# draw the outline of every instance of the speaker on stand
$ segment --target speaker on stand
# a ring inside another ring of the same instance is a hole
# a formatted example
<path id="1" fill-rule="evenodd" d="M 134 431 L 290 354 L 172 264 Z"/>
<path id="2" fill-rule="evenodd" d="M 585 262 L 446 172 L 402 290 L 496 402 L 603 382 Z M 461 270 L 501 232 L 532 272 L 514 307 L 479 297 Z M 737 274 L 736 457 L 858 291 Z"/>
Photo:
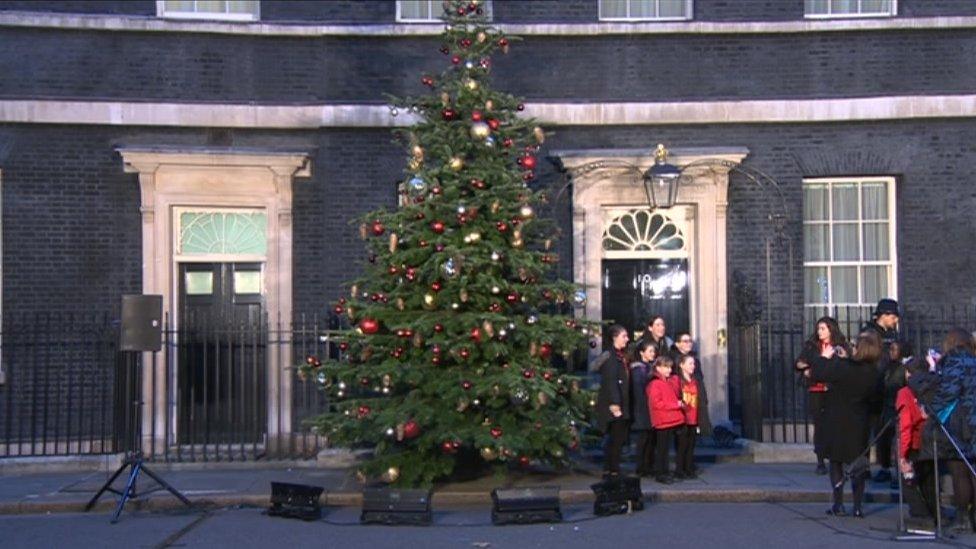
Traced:
<path id="1" fill-rule="evenodd" d="M 142 402 L 140 397 L 139 376 L 139 354 L 146 352 L 159 352 L 162 345 L 162 295 L 124 295 L 122 301 L 122 313 L 120 335 L 120 367 L 117 372 L 121 379 L 116 385 L 122 395 L 121 399 L 125 456 L 123 463 L 110 477 L 87 504 L 84 511 L 89 511 L 106 491 L 118 494 L 120 498 L 111 522 L 116 524 L 127 501 L 161 489 L 167 490 L 187 506 L 193 505 L 187 498 L 145 465 L 141 447 L 142 431 L 140 417 Z M 142 471 L 160 486 L 144 492 L 137 491 L 137 479 Z M 124 488 L 120 491 L 111 485 L 128 468 L 129 472 Z"/>

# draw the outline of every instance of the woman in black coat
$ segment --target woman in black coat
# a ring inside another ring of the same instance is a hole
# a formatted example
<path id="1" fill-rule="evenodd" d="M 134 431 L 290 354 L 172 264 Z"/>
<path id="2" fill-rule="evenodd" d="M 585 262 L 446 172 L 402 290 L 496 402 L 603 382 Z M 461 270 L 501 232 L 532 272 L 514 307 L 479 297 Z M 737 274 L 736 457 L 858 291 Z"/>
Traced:
<path id="1" fill-rule="evenodd" d="M 644 476 L 652 473 L 654 453 L 655 434 L 652 427 L 646 393 L 646 387 L 653 375 L 652 365 L 656 357 L 656 348 L 651 341 L 644 339 L 639 339 L 634 350 L 633 360 L 630 365 L 631 381 L 631 400 L 633 409 L 631 430 L 637 433 L 637 439 L 635 456 L 637 476 Z"/>
<path id="2" fill-rule="evenodd" d="M 797 359 L 795 365 L 796 370 L 802 373 L 810 367 L 816 357 L 820 356 L 827 347 L 843 347 L 846 353 L 850 354 L 846 338 L 840 329 L 836 320 L 828 315 L 817 320 L 815 331 L 805 343 L 800 355 Z M 816 474 L 827 474 L 824 449 L 824 418 L 828 388 L 827 384 L 822 382 L 812 382 L 808 376 L 803 376 L 808 392 L 808 409 L 814 425 L 814 451 L 817 458 Z"/>
<path id="3" fill-rule="evenodd" d="M 627 331 L 622 325 L 613 325 L 608 330 L 612 347 L 607 359 L 600 368 L 601 383 L 597 399 L 597 425 L 604 433 L 609 435 L 605 464 L 605 473 L 610 476 L 619 475 L 622 450 L 627 439 L 631 414 L 631 400 L 630 377 L 628 367 L 628 360 L 625 353 L 629 339 Z"/>
<path id="4" fill-rule="evenodd" d="M 853 356 L 849 357 L 843 347 L 827 347 L 817 356 L 812 358 L 811 368 L 807 370 L 812 382 L 827 382 L 831 390 L 827 392 L 824 416 L 824 453 L 830 464 L 830 479 L 833 490 L 833 505 L 828 514 L 840 516 L 846 514 L 843 503 L 844 465 L 850 466 L 866 449 L 869 441 L 869 410 L 879 397 L 877 365 L 882 353 L 881 339 L 874 332 L 862 332 L 858 337 Z M 865 483 L 863 471 L 857 471 L 851 475 L 853 493 L 854 517 L 863 517 L 862 505 Z"/>

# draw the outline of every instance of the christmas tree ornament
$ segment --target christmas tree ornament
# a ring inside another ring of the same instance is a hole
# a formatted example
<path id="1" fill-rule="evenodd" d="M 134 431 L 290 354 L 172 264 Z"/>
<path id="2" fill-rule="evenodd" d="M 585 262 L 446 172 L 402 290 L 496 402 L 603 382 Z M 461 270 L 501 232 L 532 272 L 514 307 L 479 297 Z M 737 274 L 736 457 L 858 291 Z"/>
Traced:
<path id="1" fill-rule="evenodd" d="M 502 37 L 497 42 L 499 47 L 504 54 L 508 54 L 510 45 L 507 38 Z"/>
<path id="2" fill-rule="evenodd" d="M 344 307 L 340 305 L 336 305 L 333 309 L 334 313 L 338 315 L 340 315 L 344 314 L 345 310 L 345 308 Z"/>
<path id="3" fill-rule="evenodd" d="M 529 457 L 524 455 L 523 455 L 518 458 L 518 460 L 519 466 L 523 468 L 528 468 L 530 465 L 531 461 Z"/>
<path id="4" fill-rule="evenodd" d="M 455 408 L 457 412 L 463 412 L 467 410 L 471 402 L 466 398 L 458 398 L 457 404 Z"/>
<path id="5" fill-rule="evenodd" d="M 421 348 L 423 345 L 423 337 L 420 333 L 419 331 L 414 333 L 412 342 L 414 347 L 417 348 Z"/>
<path id="6" fill-rule="evenodd" d="M 530 325 L 534 325 L 535 324 L 539 321 L 539 318 L 534 312 L 526 317 L 526 323 Z"/>
<path id="7" fill-rule="evenodd" d="M 502 143 L 503 147 L 508 148 L 512 147 L 514 143 L 512 139 L 510 138 L 505 138 Z M 508 154 L 507 151 L 506 154 Z"/>
<path id="8" fill-rule="evenodd" d="M 489 320 L 485 320 L 482 325 L 483 331 L 487 334 L 489 338 L 494 336 L 494 326 Z"/>
<path id="9" fill-rule="evenodd" d="M 421 84 L 430 87 L 434 87 L 434 80 L 432 77 L 424 75 L 421 79 Z"/>
<path id="10" fill-rule="evenodd" d="M 386 429 L 385 433 L 388 437 L 392 437 L 397 434 L 396 430 L 391 427 Z"/>
<path id="11" fill-rule="evenodd" d="M 539 349 L 539 355 L 541 359 L 547 360 L 551 357 L 552 351 L 552 347 L 550 343 L 543 343 Z"/>
<path id="12" fill-rule="evenodd" d="M 509 227 L 507 223 L 504 221 L 499 221 L 497 222 L 496 223 L 496 228 L 498 231 L 503 233 L 508 231 Z"/>
<path id="13" fill-rule="evenodd" d="M 471 351 L 466 348 L 461 348 L 458 354 L 460 358 L 464 360 L 467 360 L 470 356 L 470 352 Z"/>
<path id="14" fill-rule="evenodd" d="M 534 378 L 535 374 L 534 370 L 530 369 L 526 369 L 522 371 L 522 374 L 525 379 L 530 379 Z"/>
<path id="15" fill-rule="evenodd" d="M 379 329 L 379 323 L 377 320 L 370 318 L 365 318 L 360 321 L 359 325 L 359 329 L 365 334 L 370 335 L 377 333 Z"/>
<path id="16" fill-rule="evenodd" d="M 398 467 L 390 466 L 381 476 L 382 481 L 390 484 L 395 483 L 399 479 L 400 475 L 400 471 Z"/>
<path id="17" fill-rule="evenodd" d="M 442 110 L 442 118 L 446 121 L 452 121 L 457 117 L 457 113 L 453 109 L 447 108 Z"/>
<path id="18" fill-rule="evenodd" d="M 339 345 L 339 349 L 342 351 L 347 351 L 349 348 L 349 344 L 346 342 L 340 342 Z"/>
<path id="19" fill-rule="evenodd" d="M 456 55 L 455 55 L 451 57 L 451 63 L 455 65 L 456 65 L 460 64 L 462 60 L 460 56 Z"/>
<path id="20" fill-rule="evenodd" d="M 397 108 L 395 107 L 391 107 L 390 110 L 390 114 L 393 118 L 394 117 L 398 116 L 399 112 Z"/>
<path id="21" fill-rule="evenodd" d="M 496 460 L 498 456 L 496 452 L 493 448 L 489 447 L 482 447 L 479 452 L 481 457 L 486 461 L 492 461 Z"/>
<path id="22" fill-rule="evenodd" d="M 549 399 L 548 395 L 544 392 L 540 391 L 537 395 L 537 401 L 540 406 L 545 406 L 549 403 Z"/>
<path id="23" fill-rule="evenodd" d="M 394 253 L 397 250 L 399 239 L 396 233 L 391 232 L 389 239 L 389 249 L 390 253 Z"/>
<path id="24" fill-rule="evenodd" d="M 514 304 L 518 302 L 519 298 L 519 296 L 517 292 L 510 292 L 506 297 L 506 301 L 510 304 Z"/>
<path id="25" fill-rule="evenodd" d="M 529 350 L 529 354 L 532 358 L 536 356 L 538 352 L 538 347 L 537 345 L 534 341 L 530 343 Z"/>
<path id="26" fill-rule="evenodd" d="M 510 398 L 510 402 L 514 405 L 519 406 L 523 405 L 527 403 L 529 399 L 528 393 L 522 388 L 517 388 L 512 394 Z"/>
<path id="27" fill-rule="evenodd" d="M 464 86 L 470 91 L 474 91 L 478 89 L 479 85 L 477 81 L 473 79 L 468 79 L 464 82 Z M 473 62 L 468 61 L 469 66 L 466 68 L 473 68 L 474 66 Z"/>
<path id="28" fill-rule="evenodd" d="M 492 118 L 487 121 L 487 123 L 489 127 L 492 131 L 496 131 L 500 128 L 501 124 L 501 123 L 498 119 Z"/>
<path id="29" fill-rule="evenodd" d="M 443 332 L 444 329 L 443 325 L 438 323 L 439 324 L 435 324 L 433 328 L 436 333 L 440 333 Z"/>
<path id="30" fill-rule="evenodd" d="M 475 327 L 470 330 L 469 336 L 471 340 L 476 343 L 480 343 L 482 340 L 482 335 L 480 327 Z"/>
<path id="31" fill-rule="evenodd" d="M 371 228 L 373 235 L 378 236 L 382 235 L 385 231 L 385 227 L 380 220 L 374 220 Z"/>
<path id="32" fill-rule="evenodd" d="M 520 215 L 524 219 L 531 219 L 534 215 L 534 211 L 531 206 L 526 204 L 521 207 L 519 211 Z"/>
<path id="33" fill-rule="evenodd" d="M 497 439 L 501 437 L 503 435 L 503 431 L 502 428 L 495 426 L 490 429 L 490 434 L 493 438 Z"/>
<path id="34" fill-rule="evenodd" d="M 462 302 L 467 302 L 469 298 L 469 294 L 467 290 L 463 287 L 459 292 L 459 297 Z"/>
<path id="35" fill-rule="evenodd" d="M 442 453 L 447 454 L 453 454 L 457 453 L 457 447 L 455 447 L 452 441 L 447 440 L 442 442 L 441 447 Z"/>
<path id="36" fill-rule="evenodd" d="M 403 424 L 403 438 L 408 440 L 415 438 L 420 435 L 421 430 L 419 425 L 415 420 L 409 420 Z"/>
<path id="37" fill-rule="evenodd" d="M 492 214 L 497 214 L 500 209 L 501 204 L 500 201 L 496 200 L 491 204 L 490 210 Z"/>
<path id="38" fill-rule="evenodd" d="M 500 260 L 502 256 L 497 251 L 493 251 L 490 257 L 492 261 L 496 261 L 496 262 Z"/>
<path id="39" fill-rule="evenodd" d="M 488 112 L 489 111 L 493 110 L 494 106 L 493 100 L 489 99 L 485 101 L 485 108 Z"/>
<path id="40" fill-rule="evenodd" d="M 501 290 L 498 286 L 493 286 L 491 289 L 491 293 L 494 294 L 499 294 Z"/>
<path id="41" fill-rule="evenodd" d="M 350 287 L 350 291 L 351 297 L 355 298 L 357 296 L 358 292 L 358 285 L 354 284 Z"/>
<path id="42" fill-rule="evenodd" d="M 573 297 L 573 302 L 575 306 L 580 307 L 584 306 L 587 300 L 587 296 L 585 290 L 579 289 L 574 292 Z M 586 330 L 584 327 L 583 330 Z M 585 335 L 585 331 L 583 332 Z"/>
<path id="43" fill-rule="evenodd" d="M 551 249 L 553 243 L 552 239 L 546 239 L 544 242 L 544 249 L 547 250 Z"/>
<path id="44" fill-rule="evenodd" d="M 427 308 L 432 307 L 435 303 L 435 297 L 433 294 L 427 293 L 424 297 L 424 304 Z"/>
<path id="45" fill-rule="evenodd" d="M 413 159 L 408 162 L 408 169 L 411 171 L 418 171 L 423 167 L 422 160 Z"/>
<path id="46" fill-rule="evenodd" d="M 476 39 L 478 43 L 484 43 L 487 39 L 487 34 L 483 31 L 479 31 L 476 35 Z"/>
<path id="47" fill-rule="evenodd" d="M 474 122 L 478 122 L 483 120 L 483 115 L 481 111 L 477 110 L 473 110 L 471 114 L 471 120 Z"/>
<path id="48" fill-rule="evenodd" d="M 453 277 L 457 272 L 453 258 L 449 258 L 443 266 L 443 271 L 448 277 Z"/>
<path id="49" fill-rule="evenodd" d="M 442 234 L 445 230 L 445 226 L 444 222 L 440 221 L 435 221 L 431 223 L 431 229 L 434 233 L 438 234 Z"/>
<path id="50" fill-rule="evenodd" d="M 452 170 L 456 171 L 460 171 L 464 167 L 464 163 L 462 158 L 456 156 L 451 158 L 449 162 L 449 166 Z"/>
<path id="51" fill-rule="evenodd" d="M 483 140 L 490 136 L 491 129 L 487 123 L 483 122 L 475 122 L 471 125 L 469 133 L 472 139 Z"/>
<path id="52" fill-rule="evenodd" d="M 367 417 L 370 413 L 372 409 L 368 406 L 364 405 L 360 405 L 358 408 L 357 413 L 359 418 L 363 418 Z"/>
<path id="53" fill-rule="evenodd" d="M 544 143 L 545 139 L 545 134 L 541 127 L 537 126 L 533 128 L 533 134 L 538 144 Z"/>
<path id="54" fill-rule="evenodd" d="M 520 103 L 516 107 L 518 111 L 523 111 L 525 107 L 524 104 Z"/>
<path id="55" fill-rule="evenodd" d="M 359 230 L 360 238 L 365 240 L 368 237 L 369 227 L 364 223 L 360 225 Z"/>
<path id="56" fill-rule="evenodd" d="M 418 176 L 411 178 L 408 182 L 408 187 L 411 192 L 416 193 L 420 193 L 424 192 L 427 188 L 427 184 L 425 180 Z"/>

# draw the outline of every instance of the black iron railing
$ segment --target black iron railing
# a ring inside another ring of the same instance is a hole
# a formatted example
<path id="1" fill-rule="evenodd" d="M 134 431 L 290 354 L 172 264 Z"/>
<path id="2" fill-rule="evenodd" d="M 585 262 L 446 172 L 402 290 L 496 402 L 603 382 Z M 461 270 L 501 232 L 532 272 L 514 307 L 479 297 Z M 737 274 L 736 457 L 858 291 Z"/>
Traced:
<path id="1" fill-rule="evenodd" d="M 302 315 L 292 322 L 201 315 L 185 318 L 178 327 L 165 318 L 162 328 L 162 348 L 156 352 L 121 352 L 118 347 L 119 323 L 105 317 L 34 315 L 21 318 L 4 318 L 0 335 L 0 356 L 3 379 L 0 389 L 0 457 L 102 454 L 139 450 L 150 460 L 179 461 L 244 460 L 314 457 L 325 441 L 303 422 L 325 410 L 328 401 L 312 380 L 300 380 L 293 369 L 306 355 L 335 356 L 339 351 L 329 343 L 329 319 Z"/>
<path id="2" fill-rule="evenodd" d="M 826 314 L 839 319 L 841 330 L 849 337 L 855 337 L 859 330 L 870 318 L 870 308 L 836 307 L 829 310 L 808 311 L 804 318 L 786 319 L 776 315 L 768 315 L 756 322 L 733 328 L 729 351 L 729 378 L 733 417 L 740 422 L 744 437 L 762 441 L 812 443 L 812 421 L 808 418 L 807 393 L 792 366 L 805 340 L 811 336 L 817 318 Z M 939 306 L 904 311 L 900 319 L 899 332 L 900 338 L 911 343 L 917 354 L 931 347 L 938 347 L 949 328 L 959 326 L 969 330 L 976 328 L 976 306 L 963 306 Z"/>

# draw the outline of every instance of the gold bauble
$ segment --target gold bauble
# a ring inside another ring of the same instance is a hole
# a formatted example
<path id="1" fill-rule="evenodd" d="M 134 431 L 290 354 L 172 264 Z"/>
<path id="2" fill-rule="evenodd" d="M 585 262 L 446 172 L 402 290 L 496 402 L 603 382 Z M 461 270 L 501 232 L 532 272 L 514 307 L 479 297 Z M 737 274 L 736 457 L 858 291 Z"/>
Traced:
<path id="1" fill-rule="evenodd" d="M 397 481 L 400 475 L 399 467 L 394 466 L 390 466 L 381 476 L 381 480 L 387 483 L 393 483 Z"/>
<path id="2" fill-rule="evenodd" d="M 498 213 L 498 212 L 500 208 L 500 202 L 496 200 L 492 203 L 491 208 L 491 212 L 494 214 Z"/>
<path id="3" fill-rule="evenodd" d="M 384 374 L 381 379 L 384 387 L 388 387 L 392 385 L 392 379 L 390 375 L 388 374 Z"/>
<path id="4" fill-rule="evenodd" d="M 472 123 L 469 133 L 472 139 L 479 140 L 483 140 L 489 136 L 491 132 L 491 130 L 488 124 L 481 121 Z"/>
<path id="5" fill-rule="evenodd" d="M 494 107 L 494 105 L 493 101 L 489 99 L 490 100 L 486 100 L 485 104 L 485 108 L 487 111 L 491 111 Z"/>
<path id="6" fill-rule="evenodd" d="M 464 85 L 468 90 L 473 91 L 477 89 L 478 89 L 479 85 L 477 81 L 473 79 L 467 79 L 464 83 Z"/>
<path id="7" fill-rule="evenodd" d="M 350 291 L 351 296 L 355 298 L 358 294 L 358 285 L 355 285 L 355 284 L 351 286 Z"/>
<path id="8" fill-rule="evenodd" d="M 452 157 L 449 162 L 449 167 L 456 171 L 460 171 L 464 165 L 463 160 L 459 157 Z"/>
<path id="9" fill-rule="evenodd" d="M 356 479 L 361 483 L 366 483 L 367 481 L 367 476 L 365 472 L 361 470 L 357 470 L 356 475 Z"/>
<path id="10" fill-rule="evenodd" d="M 424 150 L 421 146 L 417 145 L 415 145 L 412 149 L 412 153 L 415 159 L 419 160 L 423 160 L 424 156 Z"/>
<path id="11" fill-rule="evenodd" d="M 528 219 L 534 217 L 534 211 L 531 206 L 526 204 L 520 208 L 520 214 L 524 219 Z"/>
<path id="12" fill-rule="evenodd" d="M 549 399 L 548 395 L 544 392 L 540 391 L 537 395 L 537 400 L 540 405 L 543 406 L 547 405 L 549 401 Z"/>
<path id="13" fill-rule="evenodd" d="M 408 163 L 408 168 L 412 171 L 417 171 L 421 169 L 422 165 L 422 161 L 419 160 L 415 158 L 411 159 Z"/>
<path id="14" fill-rule="evenodd" d="M 433 307 L 435 302 L 435 297 L 433 294 L 427 293 L 424 297 L 424 305 L 427 307 Z"/>
<path id="15" fill-rule="evenodd" d="M 486 320 L 483 323 L 482 328 L 486 334 L 490 337 L 494 337 L 494 329 L 493 325 L 490 321 Z"/>
<path id="16" fill-rule="evenodd" d="M 398 244 L 398 237 L 396 233 L 391 232 L 389 239 L 389 249 L 390 253 L 394 253 L 396 251 Z"/>
<path id="17" fill-rule="evenodd" d="M 497 459 L 498 455 L 494 449 L 490 447 L 482 447 L 480 450 L 480 454 L 483 459 L 487 461 L 493 461 Z"/>
<path id="18" fill-rule="evenodd" d="M 544 143 L 545 138 L 545 134 L 541 127 L 537 126 L 533 128 L 533 133 L 537 143 L 541 144 Z"/>
<path id="19" fill-rule="evenodd" d="M 467 302 L 469 298 L 469 295 L 466 289 L 461 289 L 459 292 L 459 299 L 463 302 Z"/>
<path id="20" fill-rule="evenodd" d="M 482 31 L 477 33 L 476 38 L 478 43 L 484 43 L 487 39 L 487 34 Z"/>
<path id="21" fill-rule="evenodd" d="M 396 301 L 396 305 L 398 310 L 402 310 L 401 311 L 405 309 L 405 303 L 403 299 L 398 297 Z"/>

